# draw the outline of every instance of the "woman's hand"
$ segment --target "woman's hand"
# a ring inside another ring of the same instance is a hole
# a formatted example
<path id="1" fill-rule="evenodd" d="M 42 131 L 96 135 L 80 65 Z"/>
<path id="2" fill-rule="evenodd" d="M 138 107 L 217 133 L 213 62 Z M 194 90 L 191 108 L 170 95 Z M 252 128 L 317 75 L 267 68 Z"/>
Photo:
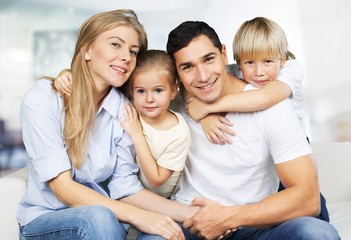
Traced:
<path id="1" fill-rule="evenodd" d="M 164 237 L 165 239 L 178 240 L 185 240 L 185 239 L 184 235 L 180 226 L 169 217 L 167 216 L 152 212 L 148 212 L 146 211 L 141 214 L 140 214 L 136 220 L 131 222 L 136 228 L 145 233 L 157 235 Z"/>

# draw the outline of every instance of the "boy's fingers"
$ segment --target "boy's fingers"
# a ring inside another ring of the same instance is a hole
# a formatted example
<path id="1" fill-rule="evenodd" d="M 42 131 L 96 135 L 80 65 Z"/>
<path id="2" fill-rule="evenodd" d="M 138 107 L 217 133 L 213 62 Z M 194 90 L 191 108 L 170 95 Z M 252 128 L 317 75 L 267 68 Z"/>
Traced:
<path id="1" fill-rule="evenodd" d="M 221 138 L 217 132 L 217 134 L 215 133 L 211 133 L 211 138 L 214 142 L 214 143 L 222 145 L 226 144 L 225 143 L 225 142 L 221 140 Z"/>
<path id="2" fill-rule="evenodd" d="M 219 117 L 220 122 L 221 122 L 226 125 L 231 126 L 233 125 L 231 121 L 228 119 L 222 116 Z"/>
<path id="3" fill-rule="evenodd" d="M 235 136 L 236 134 L 236 132 L 232 130 L 232 129 L 225 125 L 225 126 L 221 128 L 221 131 L 223 131 L 228 134 L 232 136 Z M 223 136 L 225 136 L 224 133 Z"/>
<path id="4" fill-rule="evenodd" d="M 213 144 L 216 144 L 212 139 L 210 134 L 206 134 L 206 136 L 208 140 L 209 141 Z"/>
<path id="5" fill-rule="evenodd" d="M 225 134 L 221 133 L 218 137 L 219 139 L 222 143 L 223 144 L 228 143 L 226 144 L 231 144 L 232 142 L 231 141 Z"/>

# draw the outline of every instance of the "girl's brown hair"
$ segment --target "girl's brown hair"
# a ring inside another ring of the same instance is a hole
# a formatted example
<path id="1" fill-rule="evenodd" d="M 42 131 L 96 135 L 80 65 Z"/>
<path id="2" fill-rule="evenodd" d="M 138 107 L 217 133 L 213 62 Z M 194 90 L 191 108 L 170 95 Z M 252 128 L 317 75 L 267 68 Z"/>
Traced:
<path id="1" fill-rule="evenodd" d="M 160 70 L 166 70 L 164 71 L 169 81 L 170 85 L 172 86 L 177 83 L 177 74 L 175 64 L 171 56 L 164 51 L 160 50 L 152 50 L 147 51 L 139 56 L 136 67 L 130 78 L 128 82 L 125 90 L 124 90 L 129 99 L 133 100 L 132 94 L 133 90 L 133 80 L 135 76 L 141 72 L 149 71 L 153 69 Z"/>

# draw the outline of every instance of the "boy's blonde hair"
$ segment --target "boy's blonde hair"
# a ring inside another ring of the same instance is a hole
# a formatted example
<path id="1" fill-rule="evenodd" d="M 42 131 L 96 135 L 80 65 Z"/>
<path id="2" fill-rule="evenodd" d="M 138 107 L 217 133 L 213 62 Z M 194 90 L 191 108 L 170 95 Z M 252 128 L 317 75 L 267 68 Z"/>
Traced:
<path id="1" fill-rule="evenodd" d="M 244 57 L 257 58 L 255 57 L 270 56 L 268 57 L 278 58 L 282 60 L 295 59 L 295 57 L 288 49 L 288 44 L 286 36 L 282 28 L 278 24 L 271 20 L 263 17 L 257 17 L 253 19 L 245 22 L 244 22 L 239 29 L 236 34 L 233 41 L 233 46 L 234 60 L 240 65 L 240 60 Z"/>
<path id="2" fill-rule="evenodd" d="M 70 98 L 65 99 L 64 104 L 65 118 L 64 137 L 70 158 L 74 167 L 79 169 L 85 161 L 86 157 L 87 140 L 88 142 L 89 134 L 94 128 L 97 109 L 94 103 L 96 90 L 92 76 L 91 76 L 88 64 L 85 58 L 85 54 L 91 44 L 103 33 L 119 26 L 127 26 L 133 28 L 137 33 L 139 39 L 140 53 L 147 51 L 147 36 L 142 25 L 140 24 L 136 15 L 132 10 L 121 9 L 107 12 L 103 12 L 95 15 L 86 20 L 81 26 L 76 44 L 75 50 L 71 64 L 72 77 L 74 81 Z"/>

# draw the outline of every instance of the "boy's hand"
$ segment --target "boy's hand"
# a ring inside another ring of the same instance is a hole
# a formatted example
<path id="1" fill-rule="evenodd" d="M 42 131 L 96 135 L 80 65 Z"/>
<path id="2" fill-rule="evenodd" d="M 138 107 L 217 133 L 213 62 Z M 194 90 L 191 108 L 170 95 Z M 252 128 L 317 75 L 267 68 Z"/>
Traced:
<path id="1" fill-rule="evenodd" d="M 195 121 L 198 121 L 202 119 L 207 116 L 210 112 L 208 111 L 209 107 L 209 104 L 207 104 L 201 101 L 194 97 L 192 97 L 187 100 L 185 108 L 186 108 L 187 112 L 191 118 Z"/>
<path id="2" fill-rule="evenodd" d="M 211 143 L 215 144 L 219 144 L 223 145 L 227 143 L 227 144 L 231 144 L 232 142 L 230 138 L 224 133 L 226 133 L 234 137 L 236 133 L 230 128 L 227 126 L 232 126 L 233 124 L 226 118 L 219 114 L 209 114 L 204 118 L 200 120 L 200 123 L 205 134 L 207 138 Z"/>
<path id="3" fill-rule="evenodd" d="M 54 85 L 58 92 L 64 95 L 69 96 L 71 95 L 72 85 L 72 75 L 69 69 L 65 69 L 61 71 L 54 81 Z"/>

